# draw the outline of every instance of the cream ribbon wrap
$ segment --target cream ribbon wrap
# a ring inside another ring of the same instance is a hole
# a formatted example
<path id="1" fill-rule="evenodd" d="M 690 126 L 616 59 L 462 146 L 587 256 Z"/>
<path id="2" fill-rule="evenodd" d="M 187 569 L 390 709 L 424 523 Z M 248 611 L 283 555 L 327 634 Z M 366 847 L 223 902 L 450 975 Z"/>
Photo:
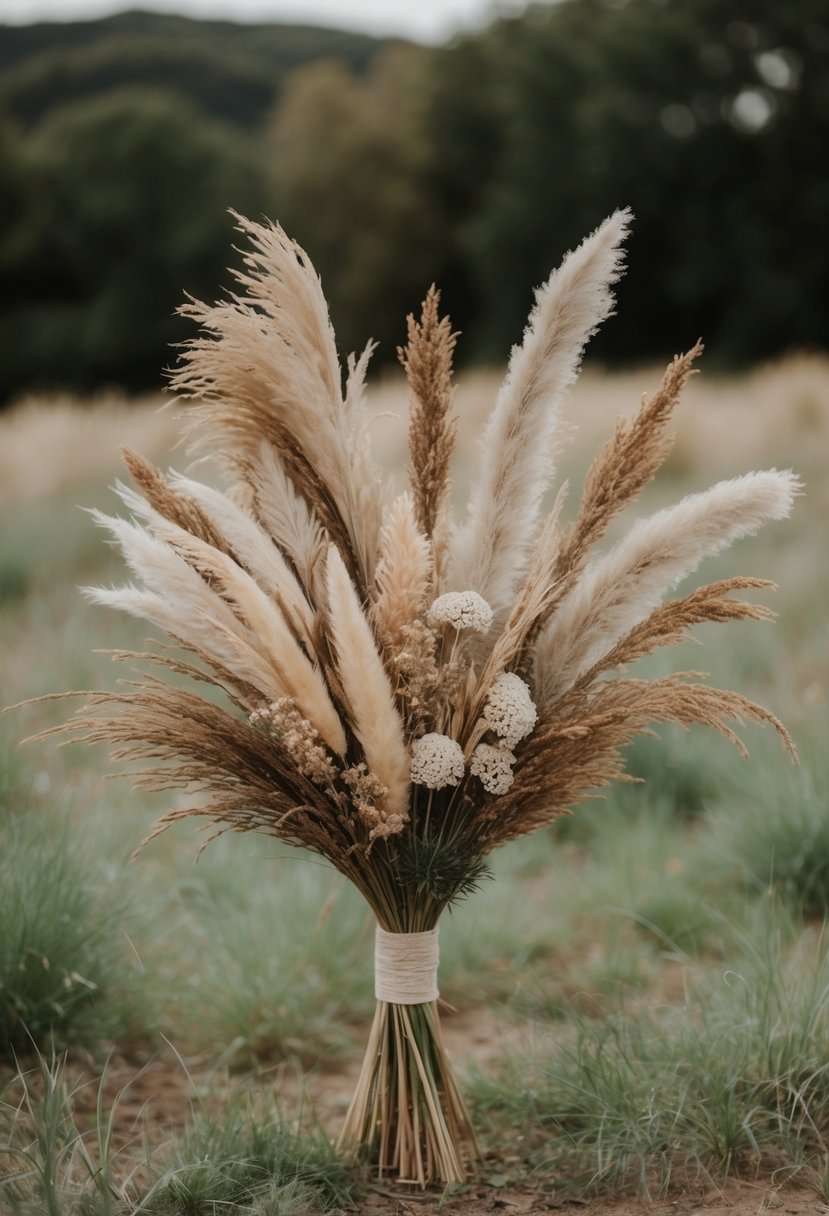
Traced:
<path id="1" fill-rule="evenodd" d="M 377 925 L 375 939 L 375 995 L 377 1000 L 393 1004 L 408 1005 L 428 1003 L 438 999 L 437 975 L 439 959 L 438 929 L 414 933 L 389 933 Z"/>

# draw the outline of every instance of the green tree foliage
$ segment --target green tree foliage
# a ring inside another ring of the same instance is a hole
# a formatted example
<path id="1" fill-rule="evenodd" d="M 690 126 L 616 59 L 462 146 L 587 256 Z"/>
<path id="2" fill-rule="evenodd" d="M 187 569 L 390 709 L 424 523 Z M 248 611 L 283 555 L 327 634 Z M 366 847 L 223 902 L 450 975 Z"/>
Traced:
<path id="1" fill-rule="evenodd" d="M 323 280 L 339 340 L 346 351 L 361 349 L 370 335 L 382 346 L 378 357 L 389 359 L 404 336 L 401 319 L 419 303 L 436 274 L 445 227 L 438 226 L 426 179 L 428 147 L 421 142 L 419 110 L 421 52 L 399 46 L 380 55 L 367 76 L 361 79 L 337 60 L 325 60 L 296 71 L 287 83 L 268 135 L 275 209 L 284 227 L 308 249 Z"/>
<path id="2" fill-rule="evenodd" d="M 704 336 L 711 360 L 734 365 L 799 347 L 826 347 L 829 247 L 821 237 L 829 203 L 829 0 L 558 0 L 436 49 L 302 27 L 246 26 L 130 12 L 104 21 L 0 29 L 0 401 L 33 386 L 93 387 L 107 380 L 138 389 L 158 384 L 168 342 L 187 333 L 171 316 L 184 290 L 214 296 L 229 257 L 229 208 L 275 217 L 307 247 L 323 277 L 343 350 L 357 349 L 372 335 L 388 361 L 403 336 L 402 318 L 436 280 L 456 326 L 465 332 L 464 354 L 501 361 L 522 330 L 532 289 L 591 226 L 616 207 L 631 204 L 637 217 L 618 314 L 593 349 L 608 360 L 660 358 Z"/>
<path id="3" fill-rule="evenodd" d="M 259 124 L 266 115 L 285 76 L 297 66 L 323 56 L 335 56 L 359 70 L 366 66 L 379 44 L 366 35 L 298 26 L 260 26 L 213 21 L 196 21 L 178 16 L 128 11 L 96 22 L 43 24 L 26 27 L 0 27 L 0 103 L 13 118 L 27 124 L 38 121 L 55 107 L 130 84 L 151 88 L 169 88 L 185 93 L 207 113 L 249 128 Z"/>
<path id="4" fill-rule="evenodd" d="M 602 349 L 609 356 L 661 355 L 703 333 L 721 361 L 744 361 L 798 345 L 826 345 L 824 298 L 829 274 L 829 251 L 814 244 L 829 203 L 829 178 L 817 159 L 829 140 L 829 7 L 825 0 L 746 0 L 738 7 L 715 0 L 567 0 L 533 9 L 521 18 L 498 22 L 482 35 L 438 53 L 438 81 L 427 129 L 439 161 L 434 170 L 444 194 L 461 200 L 456 240 L 477 288 L 481 316 L 480 347 L 500 355 L 526 315 L 529 284 L 538 282 L 581 233 L 618 205 L 631 204 L 638 218 L 630 251 L 631 273 L 621 288 L 620 319 L 607 329 Z M 458 166 L 458 140 L 479 115 L 478 163 Z M 452 68 L 465 61 L 477 64 L 453 85 Z"/>
<path id="5" fill-rule="evenodd" d="M 6 394 L 27 387 L 67 386 L 85 391 L 107 382 L 138 388 L 160 383 L 160 369 L 169 359 L 169 343 L 185 336 L 186 329 L 173 315 L 185 291 L 212 294 L 223 277 L 232 230 L 227 202 L 255 214 L 263 208 L 264 192 L 259 159 L 252 141 L 222 123 L 204 118 L 188 101 L 171 93 L 124 90 L 58 109 L 40 125 L 26 146 L 24 183 L 31 204 L 3 244 L 5 269 L 14 286 L 14 299 L 4 296 L 0 372 Z"/>

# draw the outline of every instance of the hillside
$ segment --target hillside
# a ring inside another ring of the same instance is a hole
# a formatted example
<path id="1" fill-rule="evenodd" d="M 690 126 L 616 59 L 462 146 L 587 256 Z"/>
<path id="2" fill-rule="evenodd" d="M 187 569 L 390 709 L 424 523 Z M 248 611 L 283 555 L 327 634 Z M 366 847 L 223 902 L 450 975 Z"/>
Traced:
<path id="1" fill-rule="evenodd" d="M 0 109 L 26 127 L 38 121 L 52 109 L 67 102 L 93 97 L 120 86 L 167 88 L 187 94 L 204 112 L 248 128 L 257 126 L 272 105 L 284 78 L 296 67 L 320 58 L 337 58 L 360 74 L 387 41 L 360 34 L 308 26 L 268 24 L 243 25 L 225 21 L 194 20 L 181 16 L 133 11 L 98 20 L 18 26 L 0 25 Z"/>

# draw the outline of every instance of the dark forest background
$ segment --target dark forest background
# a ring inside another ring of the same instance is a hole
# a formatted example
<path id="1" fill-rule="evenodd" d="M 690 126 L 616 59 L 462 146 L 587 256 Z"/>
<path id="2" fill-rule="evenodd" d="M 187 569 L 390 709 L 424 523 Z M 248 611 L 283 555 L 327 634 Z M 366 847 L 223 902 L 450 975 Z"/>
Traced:
<path id="1" fill-rule="evenodd" d="M 307 248 L 323 278 L 342 352 L 379 340 L 378 359 L 392 359 L 410 312 L 433 280 L 441 285 L 468 360 L 500 361 L 520 335 L 536 283 L 613 208 L 631 204 L 637 217 L 617 316 L 594 349 L 608 363 L 664 357 L 704 335 L 710 363 L 733 367 L 800 348 L 825 349 L 829 340 L 829 0 L 560 0 L 437 48 L 320 29 L 211 22 L 133 12 L 101 21 L 0 28 L 0 401 L 37 389 L 156 388 L 189 327 L 173 314 L 185 292 L 213 298 L 229 281 L 233 224 L 227 209 L 276 218 Z"/>

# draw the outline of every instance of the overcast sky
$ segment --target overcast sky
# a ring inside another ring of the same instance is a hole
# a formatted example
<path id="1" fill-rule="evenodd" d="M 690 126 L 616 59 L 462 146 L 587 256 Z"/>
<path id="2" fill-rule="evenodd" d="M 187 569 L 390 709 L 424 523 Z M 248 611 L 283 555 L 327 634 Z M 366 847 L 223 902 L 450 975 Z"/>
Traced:
<path id="1" fill-rule="evenodd" d="M 175 12 L 197 17 L 217 17 L 242 21 L 274 21 L 316 24 L 380 34 L 397 34 L 426 41 L 440 41 L 460 30 L 480 26 L 497 14 L 519 11 L 526 6 L 521 0 L 135 0 L 131 3 L 120 0 L 0 0 L 0 23 L 26 23 L 35 21 L 88 19 L 130 9 Z"/>

